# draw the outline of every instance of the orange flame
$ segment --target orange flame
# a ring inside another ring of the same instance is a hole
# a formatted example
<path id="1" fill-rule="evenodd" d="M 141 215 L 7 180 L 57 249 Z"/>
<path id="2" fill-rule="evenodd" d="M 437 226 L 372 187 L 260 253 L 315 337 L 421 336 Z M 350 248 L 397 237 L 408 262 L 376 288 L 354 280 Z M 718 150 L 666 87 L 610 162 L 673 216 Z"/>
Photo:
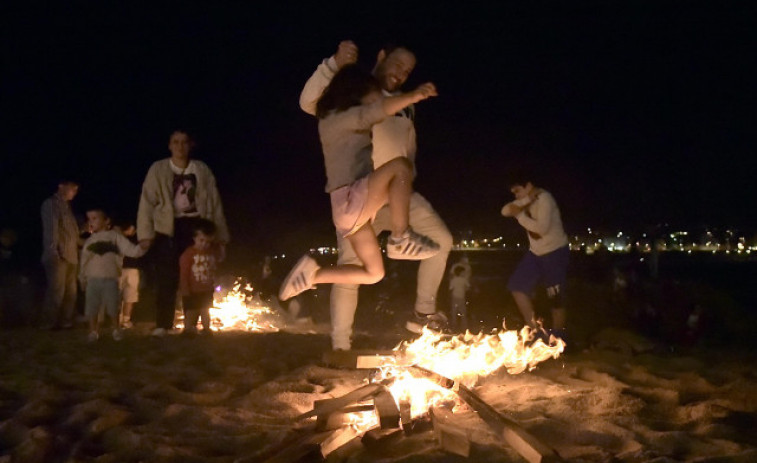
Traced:
<path id="1" fill-rule="evenodd" d="M 215 331 L 229 331 L 234 330 L 260 332 L 277 332 L 284 326 L 284 321 L 280 314 L 261 300 L 249 283 L 244 284 L 241 279 L 237 279 L 232 289 L 222 296 L 220 291 L 216 291 L 213 307 L 209 308 L 211 323 L 211 329 Z M 183 328 L 184 320 L 183 314 L 181 314 L 177 323 L 177 328 Z"/>
<path id="2" fill-rule="evenodd" d="M 411 408 L 411 416 L 416 417 L 425 414 L 431 406 L 454 403 L 457 407 L 460 403 L 455 391 L 457 383 L 471 387 L 481 378 L 503 368 L 510 374 L 518 374 L 535 368 L 537 364 L 550 358 L 557 358 L 564 350 L 566 342 L 551 335 L 547 344 L 540 338 L 535 339 L 535 331 L 527 326 L 520 331 L 505 330 L 488 335 L 470 333 L 454 336 L 446 335 L 424 330 L 420 338 L 411 342 L 403 342 L 394 349 L 399 354 L 381 366 L 374 380 L 394 378 L 394 382 L 389 388 L 396 402 L 409 401 Z M 420 377 L 412 371 L 411 365 L 416 365 L 455 381 L 455 386 L 447 388 L 428 378 Z"/>

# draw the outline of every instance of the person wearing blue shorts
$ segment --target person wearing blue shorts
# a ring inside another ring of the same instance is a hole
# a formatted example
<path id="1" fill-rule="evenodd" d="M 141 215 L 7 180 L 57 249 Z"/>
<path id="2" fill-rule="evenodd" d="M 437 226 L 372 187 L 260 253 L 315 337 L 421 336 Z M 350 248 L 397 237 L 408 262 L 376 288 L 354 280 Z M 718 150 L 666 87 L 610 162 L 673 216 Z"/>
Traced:
<path id="1" fill-rule="evenodd" d="M 559 337 L 563 337 L 566 323 L 565 292 L 569 254 L 568 238 L 564 230 L 559 209 L 554 198 L 549 192 L 533 185 L 531 175 L 523 172 L 513 174 L 509 186 L 515 200 L 505 205 L 501 210 L 502 216 L 515 218 L 526 231 L 529 239 L 529 249 L 519 263 L 508 281 L 508 287 L 525 322 L 533 328 L 538 329 L 532 297 L 533 292 L 537 284 L 545 285 L 552 316 L 551 332 Z"/>

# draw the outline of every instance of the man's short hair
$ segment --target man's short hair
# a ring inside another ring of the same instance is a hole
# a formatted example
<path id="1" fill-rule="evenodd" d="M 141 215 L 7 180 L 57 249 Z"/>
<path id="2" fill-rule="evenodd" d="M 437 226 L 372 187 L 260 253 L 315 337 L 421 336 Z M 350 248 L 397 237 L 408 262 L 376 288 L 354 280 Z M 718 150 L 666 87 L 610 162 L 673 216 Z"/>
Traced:
<path id="1" fill-rule="evenodd" d="M 111 218 L 108 212 L 104 207 L 100 206 L 91 206 L 86 208 L 86 213 L 92 212 L 96 212 L 102 214 L 105 219 L 109 219 Z"/>
<path id="2" fill-rule="evenodd" d="M 62 177 L 58 177 L 58 179 L 56 185 L 60 186 L 61 185 L 71 185 L 80 186 L 80 182 L 69 176 L 66 176 Z"/>
<path id="3" fill-rule="evenodd" d="M 387 56 L 396 50 L 401 49 L 405 50 L 414 55 L 416 55 L 412 48 L 408 46 L 403 43 L 393 42 L 385 42 L 381 48 Z"/>
<path id="4" fill-rule="evenodd" d="M 505 176 L 507 189 L 517 186 L 525 186 L 527 183 L 538 184 L 539 182 L 532 166 L 528 165 L 520 165 L 517 167 L 509 170 Z"/>

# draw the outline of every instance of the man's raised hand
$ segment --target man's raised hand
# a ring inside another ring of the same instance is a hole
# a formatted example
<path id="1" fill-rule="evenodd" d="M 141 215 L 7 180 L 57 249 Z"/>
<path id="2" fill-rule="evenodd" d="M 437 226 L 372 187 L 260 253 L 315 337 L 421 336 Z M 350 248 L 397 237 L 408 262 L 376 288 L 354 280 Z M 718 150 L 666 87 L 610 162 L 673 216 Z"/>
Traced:
<path id="1" fill-rule="evenodd" d="M 414 102 L 417 102 L 432 97 L 438 96 L 437 90 L 434 84 L 429 82 L 422 84 L 411 92 L 415 95 Z"/>
<path id="2" fill-rule="evenodd" d="M 340 69 L 344 66 L 348 64 L 353 64 L 357 62 L 358 56 L 358 48 L 356 44 L 350 40 L 345 40 L 339 43 L 337 51 L 334 56 L 335 61 L 338 69 Z"/>

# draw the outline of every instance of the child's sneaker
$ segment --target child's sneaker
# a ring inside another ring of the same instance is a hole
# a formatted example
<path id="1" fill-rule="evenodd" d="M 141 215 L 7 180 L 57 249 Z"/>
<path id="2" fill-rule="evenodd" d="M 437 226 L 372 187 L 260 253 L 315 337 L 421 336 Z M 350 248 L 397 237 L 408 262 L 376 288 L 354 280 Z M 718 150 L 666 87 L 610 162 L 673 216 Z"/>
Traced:
<path id="1" fill-rule="evenodd" d="M 316 272 L 320 267 L 313 258 L 306 254 L 299 260 L 289 273 L 283 282 L 279 292 L 279 300 L 285 301 L 313 287 L 313 280 Z"/>
<path id="2" fill-rule="evenodd" d="M 88 342 L 95 342 L 99 339 L 99 335 L 97 331 L 93 331 L 88 334 Z"/>
<path id="3" fill-rule="evenodd" d="M 424 326 L 425 327 L 432 331 L 440 333 L 446 329 L 448 325 L 448 321 L 447 316 L 440 312 L 436 312 L 432 314 L 422 314 L 414 310 L 414 314 L 411 319 L 406 322 L 406 329 L 411 332 L 418 334 L 422 334 Z"/>
<path id="4" fill-rule="evenodd" d="M 387 257 L 397 260 L 422 260 L 436 255 L 440 249 L 439 245 L 429 237 L 416 233 L 409 227 L 398 241 L 390 236 L 386 244 Z"/>
<path id="5" fill-rule="evenodd" d="M 114 329 L 112 333 L 112 336 L 115 341 L 121 341 L 123 338 L 123 332 L 119 329 Z"/>

